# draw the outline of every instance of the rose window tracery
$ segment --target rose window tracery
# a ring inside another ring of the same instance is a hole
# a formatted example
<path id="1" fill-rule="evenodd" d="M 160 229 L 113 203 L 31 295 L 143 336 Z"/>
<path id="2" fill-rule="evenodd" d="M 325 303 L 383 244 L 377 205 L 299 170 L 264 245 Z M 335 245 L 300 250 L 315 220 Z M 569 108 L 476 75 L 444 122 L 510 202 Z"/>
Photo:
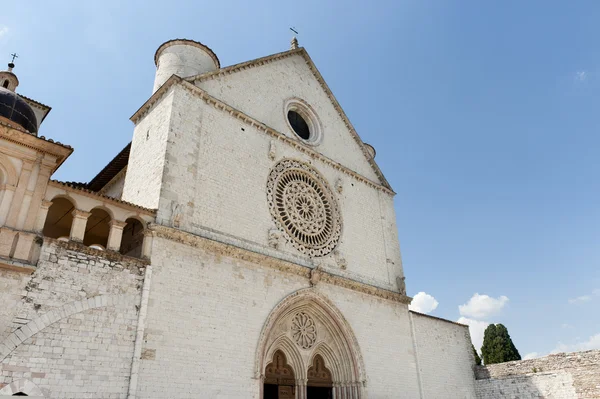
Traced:
<path id="1" fill-rule="evenodd" d="M 292 326 L 291 328 L 292 336 L 295 341 L 301 348 L 305 349 L 309 349 L 315 344 L 317 336 L 317 331 L 316 326 L 312 318 L 307 314 L 303 312 L 298 312 L 294 317 L 292 321 Z"/>
<path id="2" fill-rule="evenodd" d="M 274 167 L 269 176 L 267 187 L 267 194 L 271 212 L 279 228 L 286 233 L 286 238 L 300 251 L 310 256 L 325 256 L 335 248 L 339 239 L 341 228 L 341 222 L 336 202 L 325 180 L 310 166 L 294 160 L 283 160 Z"/>

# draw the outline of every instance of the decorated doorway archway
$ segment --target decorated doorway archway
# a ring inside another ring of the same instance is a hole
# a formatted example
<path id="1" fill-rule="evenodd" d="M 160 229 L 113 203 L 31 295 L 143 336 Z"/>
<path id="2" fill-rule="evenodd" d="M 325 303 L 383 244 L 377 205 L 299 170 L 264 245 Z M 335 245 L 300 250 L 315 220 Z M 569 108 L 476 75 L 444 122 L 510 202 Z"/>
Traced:
<path id="1" fill-rule="evenodd" d="M 331 372 L 327 368 L 323 359 L 318 353 L 315 357 L 313 362 L 307 373 L 307 399 L 333 399 L 333 384 Z"/>
<path id="2" fill-rule="evenodd" d="M 364 387 L 365 379 L 362 358 L 356 339 L 349 325 L 337 308 L 327 298 L 311 289 L 303 289 L 287 297 L 274 308 L 263 327 L 256 354 L 256 374 L 263 384 L 263 399 L 359 399 L 364 397 Z M 294 379 L 294 386 L 287 385 Z"/>
<path id="3" fill-rule="evenodd" d="M 284 354 L 279 350 L 274 353 L 272 362 L 266 366 L 264 377 L 264 399 L 294 399 L 295 395 L 295 388 L 296 382 L 293 370 L 290 365 L 287 364 L 287 360 Z"/>

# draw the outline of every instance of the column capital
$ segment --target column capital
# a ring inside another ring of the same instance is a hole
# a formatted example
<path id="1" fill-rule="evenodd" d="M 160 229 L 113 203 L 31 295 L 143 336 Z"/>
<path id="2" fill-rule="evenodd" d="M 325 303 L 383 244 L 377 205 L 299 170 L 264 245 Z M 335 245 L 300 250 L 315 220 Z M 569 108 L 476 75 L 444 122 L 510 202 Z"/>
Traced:
<path id="1" fill-rule="evenodd" d="M 75 218 L 84 219 L 88 219 L 91 214 L 91 212 L 87 212 L 82 210 L 76 209 L 75 208 L 72 212 L 72 216 Z"/>
<path id="2" fill-rule="evenodd" d="M 111 228 L 118 228 L 122 229 L 127 226 L 127 222 L 120 221 L 116 220 L 113 219 L 108 223 Z"/>
<path id="3" fill-rule="evenodd" d="M 42 200 L 41 204 L 41 208 L 46 210 L 50 208 L 50 207 L 53 203 L 52 201 L 44 200 Z"/>

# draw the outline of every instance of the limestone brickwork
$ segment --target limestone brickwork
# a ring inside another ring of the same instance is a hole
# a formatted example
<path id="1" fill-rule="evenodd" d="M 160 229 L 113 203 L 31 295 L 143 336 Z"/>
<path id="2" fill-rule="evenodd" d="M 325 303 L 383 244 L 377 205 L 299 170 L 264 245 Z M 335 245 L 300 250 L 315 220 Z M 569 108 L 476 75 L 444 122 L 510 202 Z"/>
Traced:
<path id="1" fill-rule="evenodd" d="M 423 398 L 437 398 L 442 399 L 449 396 L 451 391 L 453 397 L 474 398 L 474 387 L 473 370 L 474 360 L 471 348 L 471 342 L 467 326 L 414 312 L 410 312 L 410 320 L 413 331 L 413 343 L 417 356 L 419 375 L 419 382 L 421 386 Z"/>
<path id="2" fill-rule="evenodd" d="M 22 271 L 2 270 L 4 281 L 13 281 L 10 286 L 4 285 L 3 296 L 11 298 L 9 315 L 4 311 L 0 320 L 0 388 L 7 387 L 15 381 L 30 381 L 46 398 L 106 398 L 125 397 L 128 389 L 137 322 L 141 288 L 145 263 L 140 261 L 85 248 L 81 244 L 61 242 L 46 238 L 35 273 L 26 275 Z"/>
<path id="3" fill-rule="evenodd" d="M 540 358 L 476 367 L 476 385 L 477 397 L 482 399 L 517 398 L 576 399 L 585 399 L 600 398 L 600 350 L 591 350 L 593 351 L 554 354 Z"/>

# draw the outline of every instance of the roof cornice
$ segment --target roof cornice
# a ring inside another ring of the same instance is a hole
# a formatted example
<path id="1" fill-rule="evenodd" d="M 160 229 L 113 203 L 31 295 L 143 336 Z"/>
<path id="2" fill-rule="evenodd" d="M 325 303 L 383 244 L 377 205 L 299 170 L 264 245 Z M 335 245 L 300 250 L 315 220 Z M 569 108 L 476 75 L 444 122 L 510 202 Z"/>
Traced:
<path id="1" fill-rule="evenodd" d="M 87 189 L 82 187 L 77 187 L 72 184 L 66 182 L 62 182 L 57 180 L 50 180 L 48 185 L 70 190 L 82 195 L 93 198 L 99 199 L 103 201 L 111 202 L 117 206 L 126 207 L 153 216 L 156 214 L 156 210 L 147 208 L 125 201 L 104 195 Z"/>
<path id="2" fill-rule="evenodd" d="M 57 162 L 53 170 L 56 170 L 66 159 L 73 151 L 72 147 L 63 144 L 59 142 L 55 142 L 51 139 L 47 139 L 43 136 L 38 137 L 29 133 L 25 129 L 17 127 L 2 120 L 0 120 L 0 137 L 4 139 L 35 150 L 52 155 L 57 157 Z"/>

